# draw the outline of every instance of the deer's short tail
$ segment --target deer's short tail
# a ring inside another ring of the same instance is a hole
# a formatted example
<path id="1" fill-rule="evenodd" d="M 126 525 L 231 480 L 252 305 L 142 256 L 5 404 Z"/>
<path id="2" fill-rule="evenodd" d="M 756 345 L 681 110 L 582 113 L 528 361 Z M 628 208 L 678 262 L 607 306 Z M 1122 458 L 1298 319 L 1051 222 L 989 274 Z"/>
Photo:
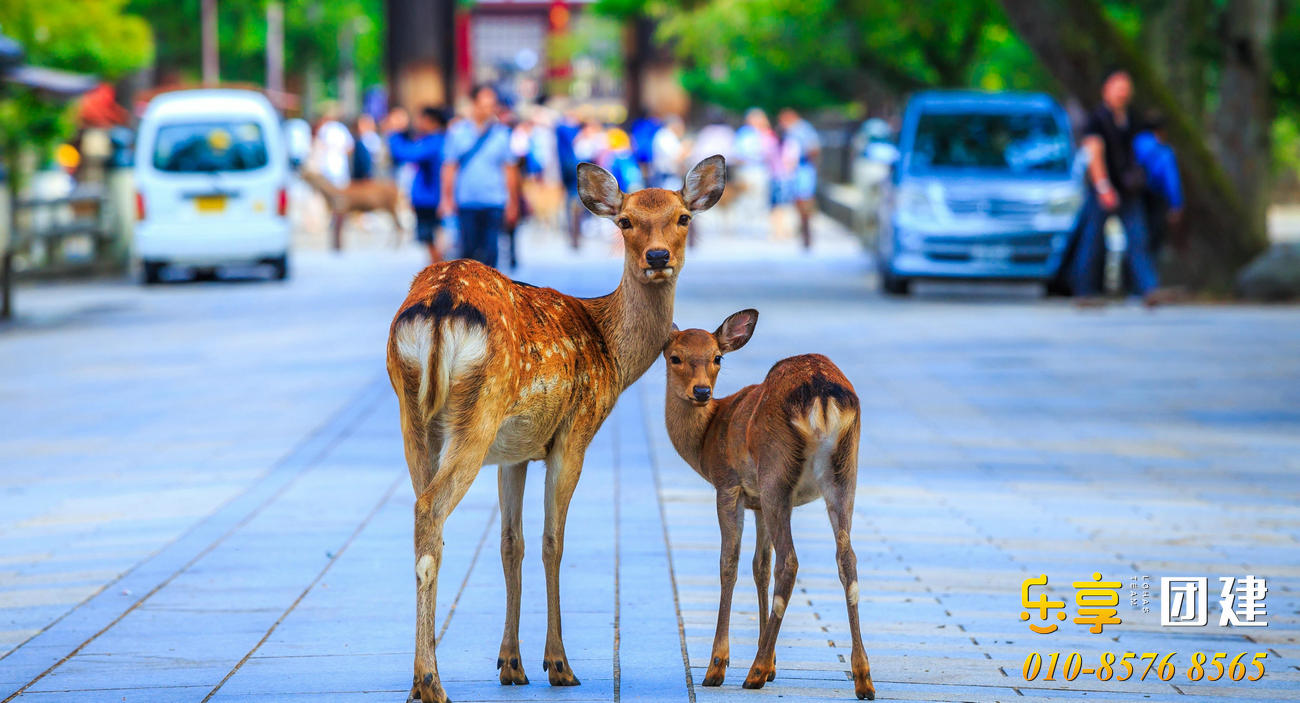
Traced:
<path id="1" fill-rule="evenodd" d="M 418 303 L 403 310 L 394 321 L 390 333 L 390 372 L 395 388 L 404 399 L 413 399 L 420 415 L 427 421 L 437 416 L 445 406 L 454 380 L 487 359 L 488 331 L 485 318 L 479 310 L 468 303 L 453 304 L 450 294 L 442 291 L 428 304 Z"/>
<path id="2" fill-rule="evenodd" d="M 822 376 L 816 376 L 800 386 L 790 395 L 788 408 L 790 424 L 809 445 L 818 445 L 839 440 L 845 433 L 859 423 L 860 403 L 855 393 L 847 386 Z"/>

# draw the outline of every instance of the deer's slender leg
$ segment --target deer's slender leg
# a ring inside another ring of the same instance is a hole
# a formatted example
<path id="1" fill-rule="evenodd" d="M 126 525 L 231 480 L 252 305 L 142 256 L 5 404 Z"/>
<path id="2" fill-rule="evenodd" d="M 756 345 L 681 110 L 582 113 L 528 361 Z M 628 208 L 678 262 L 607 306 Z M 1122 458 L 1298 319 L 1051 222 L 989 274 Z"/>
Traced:
<path id="1" fill-rule="evenodd" d="M 499 501 L 501 517 L 501 557 L 507 594 L 505 625 L 497 664 L 500 683 L 504 685 L 525 685 L 529 683 L 521 663 L 518 640 L 521 590 L 521 564 L 524 552 L 522 533 L 522 503 L 528 462 L 498 466 Z"/>
<path id="2" fill-rule="evenodd" d="M 771 614 L 763 627 L 755 660 L 743 684 L 744 688 L 761 688 L 774 675 L 775 667 L 774 650 L 785 610 L 793 590 L 798 564 L 793 545 L 790 523 L 791 505 L 787 492 L 765 491 L 761 497 L 762 511 L 774 549 L 776 572 Z"/>
<path id="3" fill-rule="evenodd" d="M 721 533 L 721 546 L 719 563 L 720 575 L 720 602 L 710 663 L 702 683 L 706 686 L 718 686 L 723 683 L 729 663 L 729 621 L 738 566 L 745 511 L 740 495 L 742 489 L 737 485 L 718 488 L 716 498 L 717 515 Z"/>
<path id="4" fill-rule="evenodd" d="M 833 466 L 819 475 L 821 488 L 835 538 L 839 577 L 844 587 L 852 646 L 851 665 L 857 699 L 874 699 L 875 691 L 870 672 L 870 667 L 861 638 L 859 622 L 859 587 L 856 557 L 850 540 L 855 494 L 857 467 L 857 431 L 850 431 L 841 442 L 840 446 L 831 458 Z"/>
<path id="5" fill-rule="evenodd" d="M 428 703 L 445 703 L 448 699 L 441 685 L 436 663 L 436 606 L 437 584 L 443 549 L 443 528 L 447 517 L 465 495 L 482 465 L 499 423 L 480 410 L 470 414 L 467 420 L 448 432 L 438 466 L 430 482 L 415 502 L 415 541 L 417 596 L 416 643 L 413 684 L 410 697 Z"/>
<path id="6" fill-rule="evenodd" d="M 569 665 L 562 640 L 559 582 L 559 568 L 563 553 L 565 526 L 569 504 L 581 472 L 587 442 L 580 442 L 570 434 L 556 442 L 556 446 L 547 460 L 545 495 L 545 522 L 543 540 L 543 559 L 546 581 L 548 625 L 543 664 L 543 669 L 547 671 L 549 683 L 553 686 L 572 686 L 580 684 Z"/>
<path id="7" fill-rule="evenodd" d="M 756 533 L 755 548 L 752 564 L 752 570 L 757 592 L 758 604 L 758 618 L 760 634 L 767 621 L 769 593 L 771 586 L 771 560 L 772 548 L 765 524 L 762 510 L 756 510 Z M 775 665 L 768 676 L 768 681 L 775 679 Z"/>

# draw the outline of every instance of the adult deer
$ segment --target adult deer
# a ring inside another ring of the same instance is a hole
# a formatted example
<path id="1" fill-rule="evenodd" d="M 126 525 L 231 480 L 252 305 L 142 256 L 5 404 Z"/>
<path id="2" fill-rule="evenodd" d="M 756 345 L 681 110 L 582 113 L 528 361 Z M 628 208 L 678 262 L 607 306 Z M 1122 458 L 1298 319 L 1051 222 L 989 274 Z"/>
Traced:
<path id="1" fill-rule="evenodd" d="M 386 366 L 398 397 L 405 453 L 415 493 L 415 543 L 417 598 L 416 648 L 411 699 L 447 701 L 438 673 L 435 654 L 435 603 L 445 521 L 485 463 L 497 463 L 501 520 L 501 553 L 507 593 L 505 626 L 498 661 L 501 684 L 528 684 L 519 654 L 520 564 L 522 559 L 521 506 L 528 461 L 546 461 L 543 554 L 547 595 L 548 625 L 543 664 L 552 685 L 578 685 L 561 638 L 559 575 L 567 510 L 583 465 L 585 450 L 622 391 L 649 369 L 670 334 L 676 281 L 682 265 L 688 226 L 692 215 L 715 205 L 725 187 L 725 163 L 718 155 L 696 164 L 679 193 L 655 188 L 624 195 L 610 173 L 590 163 L 578 165 L 579 195 L 589 211 L 618 223 L 625 242 L 624 270 L 619 286 L 606 297 L 583 299 L 516 282 L 477 262 L 460 260 L 429 266 L 416 277 L 390 328 Z"/>
<path id="2" fill-rule="evenodd" d="M 394 245 L 400 245 L 402 238 L 402 224 L 398 214 L 398 206 L 400 199 L 399 189 L 393 181 L 377 179 L 354 180 L 341 189 L 319 173 L 308 169 L 304 169 L 300 171 L 301 179 L 324 196 L 331 215 L 331 232 L 335 249 L 341 248 L 341 230 L 345 216 L 375 211 L 384 211 L 392 218 L 394 230 Z"/>
<path id="3" fill-rule="evenodd" d="M 874 699 L 875 692 L 859 630 L 857 566 L 850 539 L 856 482 L 861 406 L 850 382 L 830 360 L 819 354 L 798 355 L 775 363 L 761 384 L 751 385 L 725 398 L 711 397 L 723 355 L 744 346 L 752 334 L 759 314 L 753 309 L 733 313 L 713 334 L 701 329 L 674 330 L 662 353 L 667 361 L 666 422 L 670 439 L 684 460 L 715 487 L 717 514 L 722 536 L 720 564 L 721 596 L 713 649 L 703 685 L 716 687 L 723 682 L 729 662 L 729 617 L 737 570 L 745 509 L 755 509 L 757 536 L 752 568 L 758 592 L 760 635 L 757 654 L 743 686 L 758 689 L 775 676 L 775 643 L 794 584 L 798 564 L 791 537 L 791 509 L 823 496 L 835 536 L 839 576 L 845 592 L 852 646 L 851 663 L 856 697 Z M 772 550 L 776 559 L 776 576 L 770 618 L 767 603 Z"/>

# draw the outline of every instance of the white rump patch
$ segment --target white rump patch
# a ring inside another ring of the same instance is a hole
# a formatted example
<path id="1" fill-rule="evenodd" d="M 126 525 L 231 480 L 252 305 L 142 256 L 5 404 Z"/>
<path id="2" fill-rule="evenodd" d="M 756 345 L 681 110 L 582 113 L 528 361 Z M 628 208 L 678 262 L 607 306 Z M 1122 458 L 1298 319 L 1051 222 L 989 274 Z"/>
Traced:
<path id="1" fill-rule="evenodd" d="M 394 334 L 394 338 L 398 356 L 406 364 L 416 366 L 423 366 L 429 360 L 432 341 L 432 330 L 430 320 L 422 318 L 411 318 L 400 323 Z"/>
<path id="2" fill-rule="evenodd" d="M 441 340 L 439 366 L 445 376 L 449 379 L 460 376 L 470 367 L 484 360 L 487 354 L 487 331 L 485 327 L 475 324 L 470 324 L 459 318 L 453 318 L 445 321 Z"/>

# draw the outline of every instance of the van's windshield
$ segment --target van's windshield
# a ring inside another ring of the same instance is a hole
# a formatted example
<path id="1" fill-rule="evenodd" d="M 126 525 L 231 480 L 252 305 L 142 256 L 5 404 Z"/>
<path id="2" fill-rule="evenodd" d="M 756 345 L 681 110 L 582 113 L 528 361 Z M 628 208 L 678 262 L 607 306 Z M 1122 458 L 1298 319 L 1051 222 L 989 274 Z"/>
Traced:
<path id="1" fill-rule="evenodd" d="M 262 128 L 255 120 L 227 120 L 162 124 L 158 130 L 153 157 L 153 164 L 156 169 L 169 172 L 206 172 L 255 170 L 267 166 L 269 157 Z"/>
<path id="2" fill-rule="evenodd" d="M 1069 138 L 1053 114 L 1045 109 L 1017 112 L 939 112 L 924 114 L 919 119 L 910 161 L 910 171 L 917 173 L 939 170 L 990 170 L 1017 173 L 1064 173 L 1070 170 L 1071 151 Z"/>

